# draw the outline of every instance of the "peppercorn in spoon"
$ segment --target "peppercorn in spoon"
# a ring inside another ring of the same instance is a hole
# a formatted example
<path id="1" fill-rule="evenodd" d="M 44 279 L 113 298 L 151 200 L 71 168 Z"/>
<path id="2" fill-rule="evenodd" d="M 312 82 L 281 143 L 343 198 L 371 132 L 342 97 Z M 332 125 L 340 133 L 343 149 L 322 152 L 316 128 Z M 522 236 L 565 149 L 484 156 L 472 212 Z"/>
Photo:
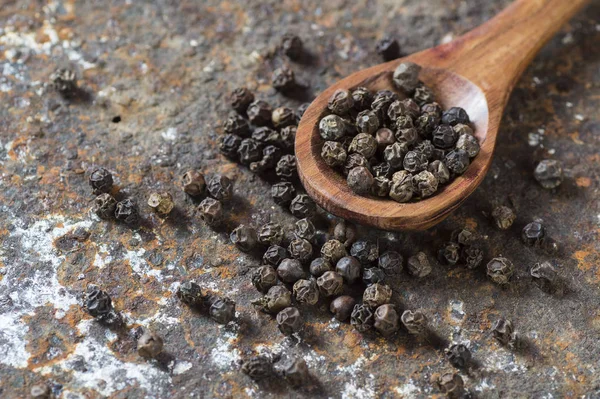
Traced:
<path id="1" fill-rule="evenodd" d="M 585 0 L 517 0 L 491 20 L 451 42 L 357 72 L 327 88 L 314 100 L 303 116 L 296 135 L 295 147 L 299 176 L 307 192 L 321 207 L 342 218 L 388 230 L 424 230 L 440 222 L 456 209 L 481 183 L 490 166 L 499 126 L 506 103 L 518 78 L 540 49 L 562 25 L 589 1 Z M 388 198 L 383 199 L 355 194 L 347 184 L 346 179 L 325 163 L 321 156 L 323 141 L 319 133 L 319 122 L 327 114 L 328 100 L 338 90 L 365 87 L 374 92 L 385 89 L 399 93 L 392 80 L 393 71 L 401 64 L 407 62 L 416 63 L 422 67 L 418 78 L 435 91 L 436 101 L 445 108 L 460 107 L 466 110 L 481 148 L 466 171 L 434 195 L 416 202 L 399 203 Z"/>

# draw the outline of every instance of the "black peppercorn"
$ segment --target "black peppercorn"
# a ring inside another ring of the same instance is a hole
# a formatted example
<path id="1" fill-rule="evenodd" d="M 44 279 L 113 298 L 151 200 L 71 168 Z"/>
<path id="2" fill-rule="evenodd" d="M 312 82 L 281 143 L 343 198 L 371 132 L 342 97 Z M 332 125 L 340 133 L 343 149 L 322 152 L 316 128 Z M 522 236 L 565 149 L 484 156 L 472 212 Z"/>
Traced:
<path id="1" fill-rule="evenodd" d="M 362 280 L 365 285 L 369 286 L 376 283 L 383 283 L 385 279 L 385 272 L 381 268 L 377 267 L 371 267 L 373 268 L 368 268 L 363 271 Z"/>
<path id="2" fill-rule="evenodd" d="M 362 155 L 367 159 L 375 155 L 377 148 L 377 142 L 374 137 L 370 134 L 364 133 L 360 133 L 353 138 L 349 147 L 349 153 L 358 153 Z"/>
<path id="3" fill-rule="evenodd" d="M 382 335 L 387 337 L 393 335 L 399 328 L 400 318 L 396 310 L 394 305 L 390 304 L 384 304 L 376 308 L 374 315 L 374 326 L 377 331 Z"/>
<path id="4" fill-rule="evenodd" d="M 287 336 L 291 335 L 295 333 L 299 332 L 302 326 L 302 318 L 300 313 L 298 309 L 294 307 L 287 307 L 279 312 L 276 317 L 277 326 L 281 333 Z"/>
<path id="5" fill-rule="evenodd" d="M 349 125 L 344 119 L 337 115 L 328 115 L 321 119 L 319 123 L 319 130 L 321 137 L 325 140 L 335 141 L 339 140 L 347 134 L 349 130 Z"/>
<path id="6" fill-rule="evenodd" d="M 298 194 L 291 202 L 290 207 L 290 211 L 295 217 L 300 218 L 304 218 L 312 216 L 316 213 L 316 205 L 312 199 L 308 195 L 304 194 Z"/>
<path id="7" fill-rule="evenodd" d="M 353 169 L 357 167 L 364 167 L 368 169 L 370 168 L 369 161 L 361 154 L 357 153 L 353 153 L 348 155 L 344 168 L 345 173 L 347 174 Z"/>
<path id="8" fill-rule="evenodd" d="M 200 217 L 207 225 L 211 226 L 215 226 L 219 224 L 223 219 L 223 208 L 221 202 L 212 198 L 207 197 L 198 205 L 198 210 Z"/>
<path id="9" fill-rule="evenodd" d="M 497 227 L 500 229 L 505 230 L 511 227 L 516 218 L 516 215 L 512 209 L 508 207 L 504 206 L 496 206 L 493 211 L 491 215 L 495 222 Z"/>
<path id="10" fill-rule="evenodd" d="M 233 230 L 230 235 L 230 239 L 232 243 L 236 245 L 239 249 L 245 252 L 249 252 L 256 246 L 258 239 L 257 234 L 255 229 L 249 226 L 243 225 L 245 224 L 241 224 Z"/>
<path id="11" fill-rule="evenodd" d="M 407 310 L 402 313 L 401 320 L 402 323 L 410 334 L 417 335 L 422 335 L 427 332 L 428 328 L 428 321 L 426 315 L 422 311 L 418 310 L 413 311 Z"/>
<path id="12" fill-rule="evenodd" d="M 428 158 L 422 153 L 414 150 L 408 152 L 404 158 L 403 163 L 404 169 L 408 171 L 413 173 L 423 171 L 427 169 L 428 163 Z"/>
<path id="13" fill-rule="evenodd" d="M 193 197 L 201 196 L 204 192 L 206 185 L 205 179 L 203 175 L 199 172 L 195 170 L 188 170 L 182 177 L 182 186 L 185 193 Z"/>
<path id="14" fill-rule="evenodd" d="M 295 298 L 297 302 L 310 305 L 314 305 L 318 302 L 319 296 L 319 291 L 314 279 L 308 280 L 302 279 L 295 282 L 293 286 L 293 293 Z"/>
<path id="15" fill-rule="evenodd" d="M 188 281 L 181 284 L 178 288 L 176 294 L 180 301 L 189 306 L 199 309 L 203 309 L 207 304 L 208 298 L 202 291 L 201 287 L 193 281 Z"/>
<path id="16" fill-rule="evenodd" d="M 464 109 L 459 107 L 453 107 L 446 111 L 442 113 L 442 123 L 444 124 L 453 126 L 457 124 L 469 124 L 470 120 L 468 115 Z"/>
<path id="17" fill-rule="evenodd" d="M 375 139 L 377 143 L 377 148 L 379 152 L 383 152 L 387 146 L 391 145 L 397 141 L 393 132 L 393 131 L 387 128 L 382 128 L 377 130 L 375 135 Z"/>
<path id="18" fill-rule="evenodd" d="M 349 256 L 345 256 L 339 260 L 336 264 L 336 272 L 340 274 L 346 283 L 352 284 L 359 280 L 361 275 L 362 267 L 359 261 L 355 257 Z"/>
<path id="19" fill-rule="evenodd" d="M 263 150 L 263 158 L 258 162 L 254 162 L 250 164 L 250 170 L 254 172 L 259 172 L 268 170 L 273 168 L 281 157 L 282 153 L 281 149 L 273 145 L 267 145 Z M 259 165 L 254 167 L 253 165 Z"/>
<path id="20" fill-rule="evenodd" d="M 433 145 L 430 140 L 424 140 L 420 142 L 414 147 L 414 151 L 424 154 L 427 159 L 431 159 L 436 149 Z"/>
<path id="21" fill-rule="evenodd" d="M 278 132 L 266 126 L 262 126 L 255 129 L 252 133 L 251 137 L 254 141 L 260 145 L 265 145 L 269 144 L 274 145 L 279 145 L 281 141 L 280 136 Z"/>
<path id="22" fill-rule="evenodd" d="M 328 271 L 333 271 L 334 269 L 332 265 L 331 266 L 331 262 L 321 257 L 317 258 L 316 258 L 311 262 L 309 270 L 312 275 L 316 277 L 319 277 Z"/>
<path id="23" fill-rule="evenodd" d="M 243 117 L 237 113 L 233 112 L 228 115 L 228 118 L 224 121 L 223 128 L 224 132 L 230 134 L 234 134 L 238 136 L 247 137 L 250 133 L 250 126 L 247 120 Z"/>
<path id="24" fill-rule="evenodd" d="M 373 99 L 372 93 L 367 88 L 363 87 L 357 87 L 352 91 L 352 95 L 354 103 L 354 107 L 357 111 L 361 111 L 370 108 L 372 103 Z"/>
<path id="25" fill-rule="evenodd" d="M 334 93 L 329 99 L 328 103 L 328 107 L 331 112 L 340 116 L 344 116 L 352 109 L 354 105 L 354 101 L 352 95 L 349 90 L 338 89 Z"/>
<path id="26" fill-rule="evenodd" d="M 74 95 L 77 90 L 77 79 L 75 74 L 72 70 L 68 69 L 58 69 L 50 75 L 50 79 L 52 87 L 60 94 L 65 97 L 70 97 Z"/>
<path id="27" fill-rule="evenodd" d="M 283 282 L 290 283 L 294 283 L 299 280 L 305 278 L 306 275 L 302 265 L 299 260 L 287 258 L 283 260 L 280 264 L 277 269 L 278 276 Z"/>
<path id="28" fill-rule="evenodd" d="M 432 143 L 437 147 L 443 149 L 448 149 L 453 147 L 457 141 L 458 137 L 455 132 L 451 126 L 442 124 L 435 128 L 432 134 Z"/>
<path id="29" fill-rule="evenodd" d="M 146 329 L 137 342 L 137 350 L 139 355 L 144 358 L 149 359 L 157 357 L 162 351 L 163 347 L 163 339 L 159 335 L 154 332 Z"/>
<path id="30" fill-rule="evenodd" d="M 135 202 L 129 198 L 124 200 L 117 203 L 115 210 L 115 217 L 117 220 L 125 222 L 127 224 L 133 225 L 139 222 L 139 213 L 138 208 Z"/>
<path id="31" fill-rule="evenodd" d="M 295 198 L 296 194 L 296 190 L 292 183 L 288 182 L 282 182 L 274 184 L 271 188 L 271 195 L 277 205 L 286 206 Z"/>
<path id="32" fill-rule="evenodd" d="M 390 90 L 379 90 L 375 95 L 371 104 L 371 108 L 376 114 L 381 124 L 386 120 L 389 106 L 395 101 L 398 100 L 398 95 Z"/>
<path id="33" fill-rule="evenodd" d="M 487 265 L 487 274 L 492 280 L 494 282 L 500 285 L 504 285 L 507 284 L 514 273 L 514 267 L 513 263 L 509 260 L 505 258 L 501 257 L 497 257 L 492 259 Z"/>
<path id="34" fill-rule="evenodd" d="M 277 273 L 273 267 L 268 265 L 263 265 L 254 270 L 251 279 L 252 283 L 257 290 L 263 293 L 267 292 L 270 288 L 276 285 L 278 280 L 278 276 Z"/>
<path id="35" fill-rule="evenodd" d="M 457 243 L 462 246 L 470 245 L 476 242 L 477 237 L 475 233 L 470 230 L 466 229 L 456 229 L 451 234 L 451 240 Z"/>
<path id="36" fill-rule="evenodd" d="M 343 277 L 338 273 L 334 271 L 327 271 L 317 278 L 317 285 L 321 294 L 326 297 L 335 296 L 339 295 L 343 290 Z"/>
<path id="37" fill-rule="evenodd" d="M 390 302 L 392 295 L 392 290 L 389 286 L 382 284 L 376 283 L 371 285 L 366 288 L 363 294 L 363 303 L 371 307 L 372 308 L 376 308 L 380 306 Z"/>
<path id="38" fill-rule="evenodd" d="M 543 225 L 539 221 L 535 221 L 528 224 L 523 228 L 521 236 L 524 243 L 529 246 L 540 246 L 545 238 L 545 229 Z"/>
<path id="39" fill-rule="evenodd" d="M 514 330 L 513 325 L 511 321 L 506 319 L 500 318 L 493 323 L 492 330 L 492 334 L 494 338 L 502 345 L 512 347 L 516 347 L 518 339 L 518 334 Z"/>
<path id="40" fill-rule="evenodd" d="M 223 175 L 215 175 L 207 181 L 207 189 L 210 195 L 214 198 L 224 203 L 229 202 L 233 195 L 233 182 L 227 177 Z"/>
<path id="41" fill-rule="evenodd" d="M 389 163 L 385 162 L 382 162 L 372 167 L 374 177 L 384 177 L 390 179 L 392 178 L 393 171 L 392 168 Z M 391 186 L 391 181 L 390 183 L 390 188 Z"/>
<path id="42" fill-rule="evenodd" d="M 438 181 L 435 175 L 427 170 L 424 170 L 413 176 L 413 185 L 415 194 L 421 198 L 425 198 L 430 196 L 434 194 L 438 187 Z"/>
<path id="43" fill-rule="evenodd" d="M 242 138 L 234 134 L 227 134 L 220 137 L 219 142 L 219 149 L 221 153 L 227 157 L 232 159 L 237 158 L 240 145 L 242 141 Z"/>
<path id="44" fill-rule="evenodd" d="M 385 177 L 378 176 L 380 177 L 374 177 L 373 185 L 371 187 L 371 193 L 376 196 L 381 197 L 388 197 L 391 185 L 391 180 Z"/>
<path id="45" fill-rule="evenodd" d="M 385 252 L 379 256 L 378 263 L 379 268 L 385 272 L 385 274 L 390 276 L 397 275 L 402 271 L 403 265 L 403 258 L 401 254 L 392 250 L 390 250 Z"/>
<path id="46" fill-rule="evenodd" d="M 447 183 L 450 179 L 450 172 L 447 167 L 442 161 L 438 160 L 433 160 L 428 166 L 427 170 L 435 176 L 439 184 L 443 184 Z"/>
<path id="47" fill-rule="evenodd" d="M 352 224 L 342 220 L 334 226 L 334 239 L 342 243 L 345 247 L 349 247 L 355 240 L 357 235 L 356 227 Z M 344 254 L 340 257 L 348 255 L 344 249 Z M 337 245 L 336 243 L 331 245 Z"/>
<path id="48" fill-rule="evenodd" d="M 347 153 L 342 144 L 338 142 L 334 141 L 326 141 L 323 145 L 321 152 L 321 156 L 324 161 L 328 166 L 333 167 L 343 166 L 346 162 L 347 157 Z"/>
<path id="49" fill-rule="evenodd" d="M 347 320 L 350 316 L 356 303 L 356 302 L 352 297 L 345 295 L 335 298 L 330 304 L 329 309 L 331 313 L 333 313 L 335 318 L 339 321 L 343 321 Z"/>
<path id="50" fill-rule="evenodd" d="M 445 349 L 445 353 L 448 360 L 453 367 L 459 368 L 463 368 L 470 362 L 471 358 L 471 353 L 467 347 L 463 344 L 452 344 L 450 347 Z"/>
<path id="51" fill-rule="evenodd" d="M 356 127 L 358 132 L 361 133 L 372 134 L 376 132 L 379 128 L 380 122 L 377 116 L 373 111 L 369 110 L 364 110 L 359 113 L 356 118 Z"/>
<path id="52" fill-rule="evenodd" d="M 251 91 L 244 87 L 234 89 L 229 96 L 229 103 L 232 108 L 236 111 L 241 114 L 245 114 L 248 107 L 254 100 L 254 96 Z"/>
<path id="53" fill-rule="evenodd" d="M 244 360 L 241 369 L 243 373 L 249 376 L 252 380 L 257 381 L 263 380 L 272 377 L 274 374 L 273 366 L 271 360 L 264 356 L 253 356 L 249 358 Z"/>
<path id="54" fill-rule="evenodd" d="M 272 113 L 272 109 L 270 105 L 266 102 L 262 100 L 256 100 L 249 105 L 247 109 L 247 115 L 250 123 L 256 126 L 263 126 L 268 125 L 271 121 Z"/>
<path id="55" fill-rule="evenodd" d="M 298 118 L 298 123 L 302 117 L 311 104 L 311 103 L 306 102 L 308 103 L 302 103 L 297 109 L 296 114 Z"/>
<path id="56" fill-rule="evenodd" d="M 277 163 L 276 172 L 277 176 L 283 179 L 291 179 L 297 175 L 296 162 L 296 157 L 293 155 L 283 155 Z"/>
<path id="57" fill-rule="evenodd" d="M 95 198 L 93 207 L 93 211 L 96 215 L 102 219 L 110 219 L 114 217 L 117 203 L 116 199 L 108 193 L 104 193 L 99 195 Z"/>
<path id="58" fill-rule="evenodd" d="M 104 318 L 113 310 L 112 301 L 110 297 L 106 292 L 102 290 L 97 286 L 93 284 L 89 284 L 86 289 L 86 292 L 84 302 L 84 307 L 85 311 L 93 317 L 98 318 Z"/>
<path id="59" fill-rule="evenodd" d="M 296 124 L 291 126 L 287 126 L 281 129 L 279 136 L 280 136 L 280 145 L 283 149 L 288 150 L 293 150 L 294 147 L 297 128 Z"/>
<path id="60" fill-rule="evenodd" d="M 563 179 L 563 173 L 562 162 L 555 160 L 542 160 L 536 167 L 534 173 L 534 177 L 543 188 L 548 189 L 553 189 L 557 187 L 562 183 Z"/>
<path id="61" fill-rule="evenodd" d="M 540 290 L 549 294 L 554 294 L 561 295 L 563 292 L 563 288 L 555 268 L 550 262 L 546 261 L 544 262 L 535 264 L 530 270 L 530 274 L 534 283 Z"/>
<path id="62" fill-rule="evenodd" d="M 399 115 L 391 115 L 395 117 L 394 121 L 393 126 L 398 130 L 413 128 L 415 127 L 413 119 L 409 114 L 400 113 Z M 390 112 L 389 108 L 388 110 L 388 114 Z M 402 111 L 397 111 L 398 113 Z"/>
<path id="63" fill-rule="evenodd" d="M 444 162 L 450 171 L 455 174 L 460 175 L 464 173 L 468 167 L 470 162 L 467 152 L 461 149 L 457 149 L 449 152 L 444 158 Z"/>
<path id="64" fill-rule="evenodd" d="M 315 236 L 316 232 L 315 226 L 313 224 L 308 218 L 304 218 L 297 221 L 294 226 L 294 233 L 295 237 L 304 239 L 310 241 L 312 241 Z"/>
<path id="65" fill-rule="evenodd" d="M 89 181 L 89 185 L 91 186 L 93 194 L 96 195 L 109 192 L 111 190 L 113 183 L 113 177 L 111 173 L 106 169 L 101 167 L 96 169 L 90 174 Z"/>
<path id="66" fill-rule="evenodd" d="M 431 274 L 432 268 L 428 258 L 426 254 L 422 252 L 418 252 L 418 253 L 408 258 L 407 265 L 407 269 L 408 273 L 415 277 L 421 278 Z"/>
<path id="67" fill-rule="evenodd" d="M 283 106 L 284 107 L 279 107 L 272 111 L 272 122 L 275 127 L 279 129 L 283 128 L 288 126 L 295 125 L 297 119 L 295 114 L 293 110 L 287 107 Z"/>
<path id="68" fill-rule="evenodd" d="M 397 141 L 401 143 L 405 143 L 409 146 L 416 144 L 419 139 L 417 129 L 413 127 L 410 128 L 401 129 L 396 132 L 395 137 Z"/>
<path id="69" fill-rule="evenodd" d="M 386 61 L 390 61 L 400 57 L 400 46 L 397 40 L 391 37 L 387 36 L 377 42 L 376 49 L 377 53 Z"/>
<path id="70" fill-rule="evenodd" d="M 420 82 L 416 88 L 412 98 L 416 101 L 415 102 L 422 106 L 422 105 L 434 102 L 435 100 L 435 96 L 432 90 L 427 86 Z"/>
<path id="71" fill-rule="evenodd" d="M 341 241 L 335 239 L 333 240 L 329 240 L 322 245 L 321 252 L 321 256 L 335 265 L 342 257 L 348 256 L 345 246 Z"/>
<path id="72" fill-rule="evenodd" d="M 354 168 L 349 171 L 347 179 L 347 183 L 351 190 L 357 194 L 364 195 L 369 193 L 374 182 L 374 178 L 372 174 L 369 169 L 365 167 L 359 166 Z"/>
<path id="73" fill-rule="evenodd" d="M 463 150 L 467 153 L 470 158 L 474 157 L 478 154 L 480 150 L 480 146 L 478 141 L 476 137 L 468 134 L 462 134 L 458 139 L 456 143 L 456 149 Z"/>
<path id="74" fill-rule="evenodd" d="M 454 124 L 453 128 L 457 135 L 459 137 L 465 134 L 471 135 L 475 134 L 470 126 L 465 124 L 460 123 L 455 125 Z"/>
<path id="75" fill-rule="evenodd" d="M 392 179 L 392 184 L 390 188 L 389 196 L 394 200 L 398 202 L 403 203 L 410 201 L 413 196 L 415 189 L 413 183 L 413 176 L 408 172 L 403 170 L 397 172 L 393 174 Z"/>
<path id="76" fill-rule="evenodd" d="M 462 398 L 464 394 L 464 384 L 463 380 L 461 376 L 455 373 L 450 372 L 446 372 L 440 376 L 436 382 L 441 392 L 447 395 L 451 399 L 455 399 Z"/>
<path id="77" fill-rule="evenodd" d="M 424 104 L 421 106 L 421 110 L 422 114 L 429 113 L 433 114 L 439 118 L 441 118 L 443 110 L 442 109 L 440 105 L 436 102 L 431 102 L 433 103 Z"/>
<path id="78" fill-rule="evenodd" d="M 294 89 L 297 85 L 295 78 L 295 74 L 291 67 L 285 64 L 278 68 L 274 71 L 272 75 L 271 82 L 272 86 L 277 90 L 282 92 L 286 92 Z"/>
<path id="79" fill-rule="evenodd" d="M 384 159 L 392 168 L 397 169 L 402 168 L 405 156 L 409 151 L 407 143 L 401 143 L 397 142 L 393 144 L 386 147 L 383 154 Z"/>
<path id="80" fill-rule="evenodd" d="M 289 33 L 285 33 L 282 37 L 280 46 L 283 53 L 291 59 L 296 59 L 300 58 L 303 52 L 303 44 L 301 39 L 297 35 Z"/>
<path id="81" fill-rule="evenodd" d="M 351 315 L 351 325 L 358 331 L 362 333 L 366 332 L 372 328 L 374 323 L 374 318 L 373 313 L 369 307 L 369 306 L 362 304 L 356 304 L 353 309 Z"/>
<path id="82" fill-rule="evenodd" d="M 286 249 L 278 245 L 271 245 L 265 252 L 263 256 L 263 261 L 275 267 L 276 267 L 280 264 L 282 260 L 288 257 L 288 254 Z"/>
<path id="83" fill-rule="evenodd" d="M 353 243 L 350 252 L 350 254 L 358 260 L 361 264 L 366 265 L 373 262 L 377 260 L 379 256 L 379 252 L 377 244 L 366 241 L 357 241 Z"/>
<path id="84" fill-rule="evenodd" d="M 305 263 L 311 260 L 313 252 L 311 243 L 305 239 L 299 238 L 294 238 L 290 243 L 288 247 L 288 251 L 293 258 L 297 259 L 301 262 Z"/>
<path id="85" fill-rule="evenodd" d="M 240 163 L 244 165 L 249 165 L 253 162 L 261 161 L 262 155 L 262 145 L 257 141 L 251 138 L 246 138 L 241 141 L 237 151 Z"/>
<path id="86" fill-rule="evenodd" d="M 154 210 L 158 214 L 162 216 L 168 215 L 172 210 L 174 206 L 173 198 L 170 193 L 166 192 L 159 193 L 152 193 L 149 197 L 147 202 L 148 206 Z"/>
<path id="87" fill-rule="evenodd" d="M 477 245 L 473 245 L 471 246 L 467 246 L 462 249 L 461 256 L 462 261 L 468 269 L 474 269 L 480 266 L 483 260 L 484 254 L 483 250 Z"/>
<path id="88" fill-rule="evenodd" d="M 453 242 L 447 242 L 439 249 L 438 254 L 438 259 L 442 264 L 446 265 L 450 265 L 452 266 L 459 262 L 460 254 L 460 247 L 457 243 Z"/>
<path id="89" fill-rule="evenodd" d="M 227 324 L 235 318 L 235 302 L 228 298 L 212 298 L 209 310 L 209 314 L 211 318 L 220 324 Z"/>
<path id="90" fill-rule="evenodd" d="M 415 120 L 415 127 L 417 131 L 420 136 L 427 139 L 431 139 L 435 130 L 438 126 L 440 121 L 439 117 L 432 113 L 424 113 Z"/>
<path id="91" fill-rule="evenodd" d="M 291 305 L 291 292 L 285 287 L 281 285 L 277 285 L 270 288 L 267 293 L 264 297 L 252 302 L 252 304 L 261 306 L 262 310 L 268 313 L 275 314 Z"/>
<path id="92" fill-rule="evenodd" d="M 418 78 L 421 68 L 420 66 L 414 63 L 410 62 L 404 62 L 399 65 L 395 70 L 393 74 L 393 81 L 396 86 L 406 94 L 412 94 L 419 85 L 419 80 Z"/>
<path id="93" fill-rule="evenodd" d="M 284 234 L 282 226 L 278 223 L 270 222 L 263 225 L 261 225 L 257 232 L 259 242 L 266 245 L 278 245 L 283 241 Z"/>
<path id="94" fill-rule="evenodd" d="M 288 358 L 281 361 L 278 370 L 280 374 L 287 383 L 291 386 L 295 388 L 301 387 L 310 381 L 310 376 L 308 367 L 304 359 L 297 357 L 291 357 L 293 358 Z"/>

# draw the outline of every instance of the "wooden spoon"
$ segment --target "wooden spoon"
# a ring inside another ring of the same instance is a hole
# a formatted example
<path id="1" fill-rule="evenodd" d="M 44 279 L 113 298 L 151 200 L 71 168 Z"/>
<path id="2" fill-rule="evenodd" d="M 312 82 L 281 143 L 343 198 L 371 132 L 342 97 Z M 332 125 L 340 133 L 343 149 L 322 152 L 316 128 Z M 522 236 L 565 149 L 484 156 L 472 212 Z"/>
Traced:
<path id="1" fill-rule="evenodd" d="M 297 132 L 295 147 L 300 178 L 307 192 L 321 207 L 342 218 L 387 230 L 419 230 L 426 229 L 442 221 L 468 197 L 482 181 L 491 163 L 500 121 L 508 98 L 518 78 L 540 49 L 564 23 L 586 4 L 589 0 L 517 0 L 493 19 L 451 42 L 354 73 L 324 90 L 312 103 L 303 116 Z M 410 60 L 422 66 L 420 79 L 433 89 L 439 102 L 445 109 L 454 106 L 463 107 L 469 114 L 475 134 L 481 145 L 481 150 L 464 174 L 429 198 L 417 202 L 401 204 L 389 199 L 365 197 L 354 194 L 347 185 L 344 177 L 324 163 L 320 155 L 323 142 L 319 134 L 318 123 L 327 112 L 328 99 L 337 90 L 364 86 L 374 91 L 384 89 L 396 90 L 392 81 L 392 73 L 399 64 Z"/>

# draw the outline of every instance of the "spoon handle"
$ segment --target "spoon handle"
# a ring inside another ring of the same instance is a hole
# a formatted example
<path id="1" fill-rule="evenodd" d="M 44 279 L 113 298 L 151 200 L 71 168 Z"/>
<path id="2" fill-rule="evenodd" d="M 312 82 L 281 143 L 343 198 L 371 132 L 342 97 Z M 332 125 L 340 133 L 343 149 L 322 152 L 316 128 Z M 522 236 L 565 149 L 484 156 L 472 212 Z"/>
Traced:
<path id="1" fill-rule="evenodd" d="M 587 4 L 590 0 L 517 0 L 492 19 L 475 29 L 451 42 L 437 47 L 433 50 L 439 56 L 439 64 L 468 78 L 480 87 L 488 94 L 495 92 L 492 97 L 501 102 L 497 105 L 503 108 L 514 85 L 521 74 L 544 44 L 579 10 Z"/>

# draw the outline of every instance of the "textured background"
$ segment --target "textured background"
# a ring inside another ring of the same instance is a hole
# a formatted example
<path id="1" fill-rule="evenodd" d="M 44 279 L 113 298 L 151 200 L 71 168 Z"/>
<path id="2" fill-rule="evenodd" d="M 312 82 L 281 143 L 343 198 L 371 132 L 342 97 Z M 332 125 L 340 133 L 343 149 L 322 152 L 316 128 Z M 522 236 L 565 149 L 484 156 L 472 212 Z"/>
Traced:
<path id="1" fill-rule="evenodd" d="M 235 201 L 227 208 L 231 225 L 242 222 L 258 225 L 274 217 L 290 225 L 295 219 L 270 199 L 267 183 L 219 156 L 215 146 L 227 110 L 224 93 L 243 84 L 274 105 L 299 105 L 300 100 L 281 97 L 269 87 L 271 70 L 283 61 L 272 51 L 284 31 L 298 32 L 313 55 L 306 65 L 291 64 L 315 94 L 342 76 L 381 61 L 374 52 L 375 41 L 387 33 L 397 36 L 406 54 L 452 39 L 493 16 L 510 1 L 395 0 L 306 2 L 300 1 L 46 1 L 0 0 L 0 397 L 24 397 L 32 384 L 47 381 L 62 398 L 131 397 L 298 397 L 277 384 L 258 386 L 238 371 L 237 361 L 249 350 L 273 352 L 290 351 L 304 357 L 322 386 L 311 394 L 333 398 L 424 397 L 440 394 L 430 383 L 431 376 L 449 367 L 439 347 L 418 341 L 402 333 L 392 340 L 361 336 L 348 325 L 333 322 L 325 308 L 303 311 L 308 327 L 300 342 L 283 339 L 270 316 L 255 312 L 248 302 L 258 296 L 247 274 L 260 260 L 238 252 L 228 241 L 227 232 L 208 229 L 194 213 L 194 204 L 176 185 L 182 170 L 196 166 L 208 174 L 221 172 L 235 179 Z M 454 216 L 428 232 L 407 235 L 363 230 L 365 235 L 408 256 L 419 249 L 432 254 L 454 228 L 468 226 L 482 234 L 488 247 L 487 258 L 502 254 L 512 259 L 518 271 L 511 285 L 503 289 L 487 281 L 483 270 L 472 271 L 435 265 L 433 273 L 421 282 L 406 276 L 393 282 L 395 302 L 402 308 L 424 308 L 440 336 L 468 344 L 479 367 L 463 374 L 467 388 L 479 398 L 600 396 L 600 208 L 598 191 L 600 187 L 600 4 L 595 2 L 560 31 L 525 72 L 510 100 L 500 131 L 495 161 L 484 183 Z M 132 327 L 150 326 L 164 335 L 166 355 L 158 362 L 146 362 L 137 356 L 132 331 L 111 332 L 90 319 L 80 308 L 79 294 L 92 281 L 107 290 Z M 97 219 L 89 210 L 92 198 L 85 173 L 98 164 L 112 171 L 122 195 L 137 198 L 145 220 L 138 230 Z M 179 282 L 189 277 L 236 300 L 240 316 L 236 322 L 223 327 L 180 306 L 173 294 Z M 541 260 L 553 260 L 569 290 L 563 299 L 543 294 L 529 280 L 528 268 Z M 562 248 L 554 257 L 522 246 L 519 238 L 521 227 L 539 217 Z M 47 87 L 48 77 L 57 67 L 74 68 L 87 95 L 68 103 Z M 533 165 L 542 158 L 561 159 L 565 164 L 566 181 L 555 193 L 543 190 L 532 180 Z M 495 344 L 488 330 L 497 317 L 510 318 L 528 345 L 516 353 Z M 163 222 L 144 205 L 151 190 L 167 189 L 176 197 L 177 211 Z M 495 204 L 510 204 L 519 217 L 510 231 L 497 231 L 487 217 Z M 330 218 L 323 214 L 317 223 L 326 231 Z"/>

